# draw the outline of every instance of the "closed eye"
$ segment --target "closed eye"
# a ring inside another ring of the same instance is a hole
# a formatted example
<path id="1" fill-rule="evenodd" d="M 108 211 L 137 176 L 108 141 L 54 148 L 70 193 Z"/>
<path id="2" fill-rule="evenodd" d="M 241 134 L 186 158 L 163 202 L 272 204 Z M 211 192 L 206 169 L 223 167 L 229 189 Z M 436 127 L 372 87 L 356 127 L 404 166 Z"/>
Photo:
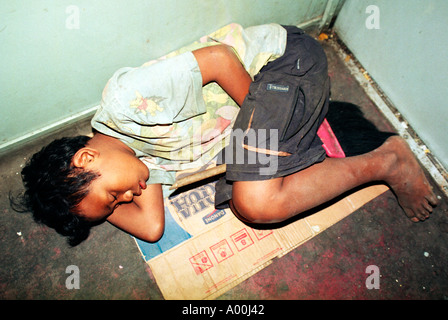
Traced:
<path id="1" fill-rule="evenodd" d="M 112 193 L 111 191 L 109 194 L 109 198 L 111 202 L 113 202 L 117 200 L 117 196 L 115 192 Z"/>
<path id="2" fill-rule="evenodd" d="M 117 196 L 111 193 L 110 196 L 111 196 L 109 201 L 109 205 L 107 206 L 112 213 L 120 204 L 118 201 L 118 200 Z"/>

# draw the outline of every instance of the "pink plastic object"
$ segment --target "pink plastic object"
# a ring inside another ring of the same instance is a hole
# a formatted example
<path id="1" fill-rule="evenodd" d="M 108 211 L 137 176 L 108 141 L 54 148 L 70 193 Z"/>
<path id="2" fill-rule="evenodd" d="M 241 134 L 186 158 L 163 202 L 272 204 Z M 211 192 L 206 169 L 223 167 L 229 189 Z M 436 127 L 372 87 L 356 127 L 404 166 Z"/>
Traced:
<path id="1" fill-rule="evenodd" d="M 325 150 L 327 155 L 332 158 L 344 158 L 345 154 L 331 128 L 327 120 L 325 118 L 318 130 L 317 133 L 319 137 L 323 143 L 323 147 Z"/>

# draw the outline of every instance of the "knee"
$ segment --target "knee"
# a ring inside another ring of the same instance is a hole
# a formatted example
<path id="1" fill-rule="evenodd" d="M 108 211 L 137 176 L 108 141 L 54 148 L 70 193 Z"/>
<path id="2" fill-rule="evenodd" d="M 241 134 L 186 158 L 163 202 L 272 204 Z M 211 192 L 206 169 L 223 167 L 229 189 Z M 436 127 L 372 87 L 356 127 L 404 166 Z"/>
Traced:
<path id="1" fill-rule="evenodd" d="M 256 220 L 259 218 L 255 212 L 254 208 L 250 208 L 243 203 L 245 202 L 241 202 L 235 198 L 232 198 L 232 200 L 230 200 L 230 208 L 234 215 L 240 220 L 246 223 L 256 223 Z"/>
<path id="2" fill-rule="evenodd" d="M 240 196 L 236 196 L 232 198 L 230 207 L 233 213 L 241 220 L 248 223 L 258 223 L 263 224 L 274 223 L 279 222 L 285 220 L 280 218 L 282 215 L 281 211 L 281 207 L 272 202 L 264 201 L 261 196 L 256 198 L 250 197 Z"/>

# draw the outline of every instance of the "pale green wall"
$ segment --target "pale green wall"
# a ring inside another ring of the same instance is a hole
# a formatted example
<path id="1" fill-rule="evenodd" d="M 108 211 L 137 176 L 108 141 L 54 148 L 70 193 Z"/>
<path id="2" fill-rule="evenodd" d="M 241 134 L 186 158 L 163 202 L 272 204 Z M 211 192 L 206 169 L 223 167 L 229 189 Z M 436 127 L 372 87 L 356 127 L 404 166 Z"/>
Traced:
<path id="1" fill-rule="evenodd" d="M 339 14 L 335 26 L 337 33 L 406 119 L 446 168 L 448 168 L 448 38 L 447 34 L 448 20 L 448 0 L 347 0 Z M 370 14 L 365 11 L 369 5 L 376 5 L 379 10 L 379 29 L 367 29 L 365 23 Z"/>
<path id="2" fill-rule="evenodd" d="M 231 22 L 237 22 L 245 26 L 274 22 L 285 24 L 298 24 L 320 17 L 326 8 L 327 0 L 147 0 L 14 0 L 0 2 L 0 146 L 4 146 L 15 139 L 89 109 L 99 103 L 104 85 L 113 72 L 124 66 L 137 66 L 148 60 L 158 57 L 186 44 Z M 70 5 L 79 10 L 79 28 L 69 29 L 76 21 Z"/>

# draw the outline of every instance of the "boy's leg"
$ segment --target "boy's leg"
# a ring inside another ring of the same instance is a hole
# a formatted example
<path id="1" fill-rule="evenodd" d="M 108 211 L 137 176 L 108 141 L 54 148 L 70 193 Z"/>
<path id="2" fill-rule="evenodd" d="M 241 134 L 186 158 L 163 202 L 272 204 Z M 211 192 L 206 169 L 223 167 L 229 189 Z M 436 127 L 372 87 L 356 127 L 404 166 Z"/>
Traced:
<path id="1" fill-rule="evenodd" d="M 363 184 L 374 181 L 386 181 L 395 193 L 400 204 L 409 218 L 415 222 L 426 219 L 432 210 L 432 206 L 437 204 L 437 200 L 416 159 L 404 140 L 397 136 L 392 136 L 382 146 L 371 152 L 359 156 L 336 159 L 327 158 L 323 162 L 315 164 L 308 168 L 284 177 L 260 181 L 236 181 L 233 185 L 233 189 L 231 207 L 235 214 L 243 220 L 256 223 L 270 223 L 283 221 L 289 218 L 326 202 L 345 192 Z"/>

